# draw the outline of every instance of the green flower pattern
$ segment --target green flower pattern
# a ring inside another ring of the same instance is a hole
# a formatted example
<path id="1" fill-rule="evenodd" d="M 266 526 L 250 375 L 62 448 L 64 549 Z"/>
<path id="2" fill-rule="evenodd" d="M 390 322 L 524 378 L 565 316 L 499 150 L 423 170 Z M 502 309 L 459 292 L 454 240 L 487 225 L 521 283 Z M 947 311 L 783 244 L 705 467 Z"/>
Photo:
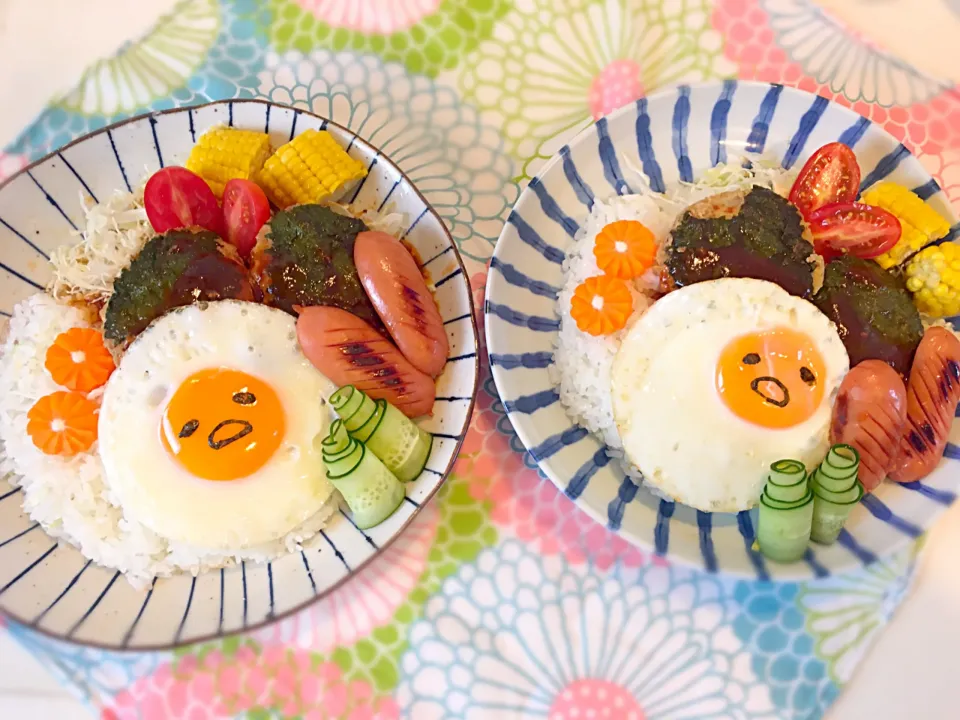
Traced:
<path id="1" fill-rule="evenodd" d="M 470 478 L 454 473 L 447 480 L 435 499 L 440 513 L 439 522 L 425 569 L 416 587 L 396 612 L 392 622 L 376 629 L 368 636 L 347 647 L 338 648 L 328 655 L 314 654 L 315 663 L 332 661 L 340 667 L 346 681 L 359 680 L 368 683 L 379 693 L 387 693 L 395 689 L 400 681 L 400 660 L 408 645 L 408 627 L 422 617 L 427 600 L 436 593 L 445 579 L 455 574 L 459 567 L 472 563 L 482 550 L 495 546 L 499 535 L 489 519 L 491 501 L 477 502 L 469 492 Z M 239 636 L 220 641 L 181 648 L 174 653 L 191 664 L 215 650 L 230 656 L 247 646 L 259 651 L 261 645 L 251 637 Z"/>
<path id="2" fill-rule="evenodd" d="M 882 629 L 905 598 L 909 589 L 920 543 L 884 561 L 876 563 L 857 575 L 839 575 L 820 582 L 804 584 L 796 601 L 805 615 L 805 627 L 815 641 L 814 653 L 826 662 L 830 675 L 834 682 L 842 685 L 849 681 L 855 668 Z"/>
<path id="3" fill-rule="evenodd" d="M 530 0 L 512 11 L 462 64 L 459 84 L 465 100 L 496 116 L 504 129 L 509 151 L 524 162 L 522 179 L 527 179 L 568 140 L 594 120 L 658 88 L 681 81 L 692 82 L 733 74 L 735 67 L 724 59 L 721 35 L 710 25 L 711 0 Z"/>
<path id="4" fill-rule="evenodd" d="M 367 34 L 345 27 L 334 27 L 315 16 L 292 0 L 272 0 L 271 5 L 275 14 L 275 21 L 271 33 L 271 42 L 280 52 L 292 49 L 307 52 L 317 47 L 375 53 L 388 60 L 401 62 L 412 72 L 434 76 L 444 70 L 453 68 L 464 55 L 475 47 L 479 38 L 488 35 L 496 22 L 510 6 L 509 0 L 443 0 L 435 12 L 428 15 L 412 27 L 387 34 Z M 380 12 L 391 12 L 386 6 Z"/>

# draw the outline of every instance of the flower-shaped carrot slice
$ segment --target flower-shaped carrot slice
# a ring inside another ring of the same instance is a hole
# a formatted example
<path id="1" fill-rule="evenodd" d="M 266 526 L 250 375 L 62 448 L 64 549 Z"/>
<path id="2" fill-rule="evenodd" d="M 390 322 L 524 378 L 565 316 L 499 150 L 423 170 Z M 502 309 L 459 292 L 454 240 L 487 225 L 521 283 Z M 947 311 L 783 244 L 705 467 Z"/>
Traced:
<path id="1" fill-rule="evenodd" d="M 594 247 L 594 254 L 599 268 L 607 275 L 626 280 L 638 277 L 655 264 L 657 247 L 653 233 L 641 222 L 633 220 L 624 220 L 611 223 L 605 226 L 598 235 Z"/>
<path id="2" fill-rule="evenodd" d="M 624 327 L 633 310 L 633 299 L 625 281 L 606 275 L 589 278 L 577 287 L 571 300 L 571 315 L 581 331 L 596 336 L 607 335 Z"/>
<path id="3" fill-rule="evenodd" d="M 35 403 L 28 413 L 27 431 L 36 446 L 43 452 L 50 455 L 71 456 L 89 449 L 97 439 L 98 423 L 98 405 L 81 393 L 59 391 L 43 397 Z"/>
<path id="4" fill-rule="evenodd" d="M 115 368 L 113 358 L 104 345 L 102 334 L 98 331 L 86 328 L 73 328 L 59 335 L 47 352 L 45 359 L 45 367 L 57 384 L 80 392 L 88 392 L 106 383 Z"/>

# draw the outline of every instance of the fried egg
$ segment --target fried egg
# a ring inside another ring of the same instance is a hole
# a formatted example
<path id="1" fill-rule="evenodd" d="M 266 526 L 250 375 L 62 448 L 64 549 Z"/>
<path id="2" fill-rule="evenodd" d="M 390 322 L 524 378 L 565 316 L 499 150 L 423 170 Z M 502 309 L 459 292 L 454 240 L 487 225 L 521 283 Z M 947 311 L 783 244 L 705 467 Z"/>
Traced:
<path id="1" fill-rule="evenodd" d="M 703 511 L 734 512 L 747 509 L 758 503 L 771 462 L 794 457 L 812 468 L 826 453 L 833 402 L 850 361 L 833 323 L 810 302 L 793 296 L 775 284 L 760 280 L 731 278 L 693 284 L 673 292 L 656 302 L 624 336 L 612 368 L 611 387 L 614 416 L 627 458 L 641 470 L 646 480 L 669 497 Z"/>
<path id="2" fill-rule="evenodd" d="M 240 550 L 280 539 L 321 510 L 332 494 L 318 446 L 332 419 L 324 400 L 335 388 L 303 355 L 296 340 L 295 319 L 284 312 L 257 304 L 228 300 L 178 308 L 157 320 L 132 343 L 105 388 L 99 420 L 100 451 L 107 485 L 127 515 L 165 538 L 212 550 Z"/>

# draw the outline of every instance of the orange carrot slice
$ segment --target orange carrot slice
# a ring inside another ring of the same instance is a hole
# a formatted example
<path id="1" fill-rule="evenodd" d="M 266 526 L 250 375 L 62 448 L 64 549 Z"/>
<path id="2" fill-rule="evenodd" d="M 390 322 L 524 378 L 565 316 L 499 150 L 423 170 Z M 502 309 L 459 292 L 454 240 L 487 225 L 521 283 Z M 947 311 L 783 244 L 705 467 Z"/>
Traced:
<path id="1" fill-rule="evenodd" d="M 633 299 L 625 281 L 606 275 L 589 278 L 577 287 L 571 300 L 571 315 L 581 331 L 596 336 L 607 335 L 624 327 L 633 310 Z"/>
<path id="2" fill-rule="evenodd" d="M 98 423 L 98 405 L 79 392 L 69 392 L 59 391 L 43 397 L 35 403 L 28 413 L 27 431 L 37 448 L 49 455 L 71 456 L 89 449 L 97 439 Z"/>
<path id="3" fill-rule="evenodd" d="M 45 366 L 52 378 L 57 384 L 78 392 L 88 392 L 106 383 L 115 368 L 113 358 L 104 345 L 102 334 L 98 331 L 86 328 L 73 328 L 59 335 L 46 353 Z"/>
<path id="4" fill-rule="evenodd" d="M 657 246 L 653 233 L 641 222 L 633 220 L 623 220 L 608 224 L 599 233 L 595 242 L 594 253 L 599 268 L 607 275 L 626 280 L 638 277 L 652 267 L 656 260 Z"/>

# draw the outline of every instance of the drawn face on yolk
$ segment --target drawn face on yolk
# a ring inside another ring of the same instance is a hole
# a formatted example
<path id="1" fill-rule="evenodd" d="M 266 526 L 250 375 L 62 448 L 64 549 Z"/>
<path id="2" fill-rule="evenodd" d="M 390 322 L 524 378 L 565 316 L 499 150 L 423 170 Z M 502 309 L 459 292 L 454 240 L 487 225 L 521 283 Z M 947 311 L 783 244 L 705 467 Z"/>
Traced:
<path id="1" fill-rule="evenodd" d="M 823 400 L 824 360 L 809 336 L 788 328 L 777 328 L 772 330 L 747 334 L 734 339 L 721 352 L 716 371 L 716 387 L 727 407 L 740 418 L 754 424 L 773 429 L 787 428 L 802 423 L 811 417 Z"/>
<path id="2" fill-rule="evenodd" d="M 199 371 L 186 379 L 176 391 L 166 408 L 161 422 L 160 435 L 165 448 L 181 466 L 194 476 L 208 480 L 227 481 L 246 477 L 261 468 L 275 453 L 284 435 L 285 423 L 283 408 L 274 390 L 261 380 L 240 371 L 218 368 Z"/>

